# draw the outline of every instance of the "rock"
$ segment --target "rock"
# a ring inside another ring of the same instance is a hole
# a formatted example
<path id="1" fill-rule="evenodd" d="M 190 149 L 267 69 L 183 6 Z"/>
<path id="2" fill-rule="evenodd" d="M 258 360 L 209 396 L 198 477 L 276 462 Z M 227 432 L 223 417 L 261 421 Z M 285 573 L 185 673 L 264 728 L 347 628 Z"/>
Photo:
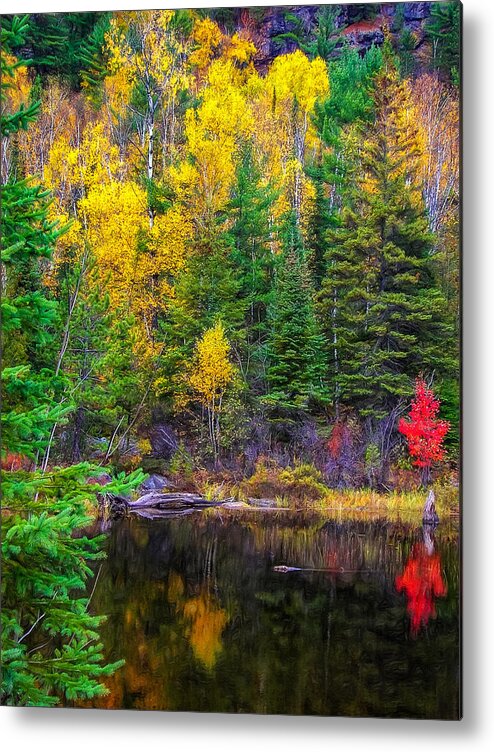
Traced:
<path id="1" fill-rule="evenodd" d="M 362 54 L 370 49 L 374 45 L 382 45 L 384 41 L 384 31 L 379 27 L 371 27 L 371 24 L 368 24 L 368 28 L 362 23 L 356 23 L 346 28 L 343 32 L 349 43 L 354 47 Z"/>
<path id="2" fill-rule="evenodd" d="M 403 15 L 405 21 L 422 20 L 430 16 L 431 8 L 431 2 L 409 2 L 404 4 Z"/>
<path id="3" fill-rule="evenodd" d="M 149 432 L 149 438 L 152 449 L 152 456 L 164 459 L 170 459 L 178 449 L 179 443 L 175 433 L 166 423 L 156 423 Z"/>
<path id="4" fill-rule="evenodd" d="M 166 488 L 174 488 L 174 484 L 162 475 L 156 474 L 152 474 L 138 487 L 138 493 L 159 490 Z"/>

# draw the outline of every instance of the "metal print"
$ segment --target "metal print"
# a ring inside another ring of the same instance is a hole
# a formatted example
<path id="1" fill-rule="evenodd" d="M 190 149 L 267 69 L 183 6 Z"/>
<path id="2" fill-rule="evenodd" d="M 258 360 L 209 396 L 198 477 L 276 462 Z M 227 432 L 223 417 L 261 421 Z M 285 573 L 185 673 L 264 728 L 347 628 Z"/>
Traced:
<path id="1" fill-rule="evenodd" d="M 460 392 L 459 388 L 460 280 L 460 156 L 461 6 L 454 1 L 41 14 L 2 17 L 2 486 L 2 704 L 9 705 L 459 720 L 460 716 Z"/>

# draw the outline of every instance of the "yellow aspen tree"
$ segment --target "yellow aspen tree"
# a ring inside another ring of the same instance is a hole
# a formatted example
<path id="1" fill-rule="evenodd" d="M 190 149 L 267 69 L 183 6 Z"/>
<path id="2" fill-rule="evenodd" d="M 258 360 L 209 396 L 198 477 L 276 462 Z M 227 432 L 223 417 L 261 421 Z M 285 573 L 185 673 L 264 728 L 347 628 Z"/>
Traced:
<path id="1" fill-rule="evenodd" d="M 441 81 L 437 73 L 426 73 L 412 82 L 412 93 L 418 125 L 423 135 L 425 146 L 421 169 L 424 185 L 424 198 L 428 210 L 430 226 L 433 233 L 440 234 L 451 212 L 456 211 L 459 199 L 459 108 L 456 90 Z"/>
<path id="2" fill-rule="evenodd" d="M 180 197 L 193 207 L 195 214 L 206 218 L 223 209 L 230 198 L 231 189 L 234 182 L 240 143 L 253 134 L 255 126 L 253 115 L 246 97 L 246 71 L 238 68 L 234 60 L 221 58 L 212 62 L 209 68 L 200 106 L 196 109 L 187 110 L 185 120 L 186 148 L 189 158 L 170 173 Z"/>
<path id="3" fill-rule="evenodd" d="M 84 105 L 81 95 L 70 92 L 68 86 L 55 79 L 49 79 L 40 93 L 40 107 L 38 116 L 27 131 L 21 133 L 19 142 L 22 150 L 25 172 L 30 175 L 36 176 L 45 182 L 45 170 L 54 142 L 65 132 L 70 142 L 74 142 L 78 126 L 76 113 L 81 111 Z"/>
<path id="4" fill-rule="evenodd" d="M 312 194 L 309 183 L 304 176 L 307 146 L 316 146 L 317 138 L 311 118 L 317 99 L 329 95 L 329 81 L 326 63 L 320 57 L 310 61 L 304 53 L 298 50 L 296 52 L 277 57 L 269 68 L 253 107 L 257 124 L 256 135 L 260 151 L 268 155 L 269 171 L 276 179 L 282 191 L 278 213 L 283 214 L 288 209 L 293 209 L 300 223 L 304 200 L 309 200 Z"/>
<path id="5" fill-rule="evenodd" d="M 189 382 L 202 406 L 206 409 L 207 413 L 209 437 L 215 464 L 218 462 L 220 445 L 220 418 L 225 391 L 234 378 L 235 370 L 229 359 L 230 346 L 222 323 L 218 321 L 213 327 L 205 331 L 202 337 L 197 343 L 192 372 L 189 377 Z"/>
<path id="6" fill-rule="evenodd" d="M 107 49 L 111 56 L 111 69 L 115 78 L 107 81 L 107 92 L 110 97 L 109 106 L 113 121 L 130 112 L 133 116 L 137 126 L 140 143 L 138 151 L 144 157 L 146 178 L 150 182 L 155 179 L 156 123 L 160 108 L 171 117 L 174 112 L 175 100 L 179 90 L 187 89 L 189 82 L 185 67 L 186 47 L 182 38 L 174 32 L 172 22 L 174 10 L 157 11 L 138 11 L 122 14 L 112 19 L 107 37 Z M 132 90 L 138 86 L 142 94 L 143 106 L 131 102 Z M 154 213 L 151 206 L 148 211 L 150 228 L 153 224 Z"/>
<path id="7" fill-rule="evenodd" d="M 206 85 L 202 93 L 202 101 L 197 110 L 187 109 L 185 120 L 186 147 L 189 158 L 170 170 L 171 179 L 180 199 L 193 209 L 195 217 L 203 222 L 227 205 L 234 181 L 240 142 L 253 133 L 255 125 L 251 110 L 246 99 L 241 73 L 232 60 L 219 59 L 210 64 Z"/>
<path id="8" fill-rule="evenodd" d="M 194 48 L 190 56 L 190 64 L 196 67 L 200 76 L 204 73 L 218 51 L 224 39 L 224 36 L 217 24 L 209 18 L 196 19 L 192 34 Z"/>

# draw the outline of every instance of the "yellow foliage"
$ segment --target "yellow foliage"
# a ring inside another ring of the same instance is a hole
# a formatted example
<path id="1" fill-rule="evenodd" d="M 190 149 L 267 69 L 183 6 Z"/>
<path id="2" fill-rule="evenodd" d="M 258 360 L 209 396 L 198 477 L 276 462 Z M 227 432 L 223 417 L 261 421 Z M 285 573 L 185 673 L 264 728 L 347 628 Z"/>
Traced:
<path id="1" fill-rule="evenodd" d="M 189 378 L 190 384 L 203 404 L 213 410 L 218 409 L 225 389 L 234 378 L 235 370 L 228 357 L 230 348 L 222 323 L 218 321 L 212 328 L 206 330 L 196 346 L 194 369 Z"/>
<path id="2" fill-rule="evenodd" d="M 235 176 L 238 147 L 240 140 L 252 134 L 254 130 L 254 119 L 238 79 L 239 74 L 232 61 L 219 59 L 213 62 L 210 66 L 201 104 L 197 110 L 187 109 L 185 120 L 185 130 L 188 151 L 193 161 L 184 161 L 176 168 L 172 168 L 170 173 L 176 189 L 181 199 L 193 205 L 196 212 L 206 214 L 221 210 L 229 199 Z"/>
<path id="3" fill-rule="evenodd" d="M 296 208 L 301 215 L 307 215 L 308 207 L 313 190 L 303 171 L 306 149 L 319 144 L 311 118 L 317 98 L 328 96 L 330 90 L 326 63 L 318 57 L 311 61 L 299 50 L 276 58 L 270 67 L 265 79 L 252 75 L 247 85 L 247 95 L 250 102 L 256 124 L 255 137 L 258 151 L 266 160 L 265 171 L 280 190 L 280 195 L 274 209 L 275 219 L 279 218 L 290 208 Z"/>
<path id="4" fill-rule="evenodd" d="M 64 131 L 54 140 L 45 169 L 45 184 L 52 189 L 62 205 L 66 203 L 70 195 L 71 189 L 78 188 L 83 192 L 97 186 L 107 184 L 118 177 L 122 169 L 122 165 L 119 155 L 118 147 L 112 144 L 101 122 L 96 124 L 92 123 L 85 128 L 80 143 L 74 147 L 71 142 L 71 134 Z"/>
<path id="5" fill-rule="evenodd" d="M 154 220 L 153 226 L 149 233 L 148 249 L 154 259 L 157 273 L 175 276 L 184 268 L 186 259 L 187 247 L 193 236 L 193 229 L 192 222 L 179 205 L 175 205 L 166 211 L 165 215 L 157 215 Z"/>
<path id="6" fill-rule="evenodd" d="M 454 89 L 444 84 L 436 74 L 423 74 L 413 82 L 412 94 L 415 106 L 414 113 L 418 118 L 417 123 L 422 144 L 423 155 L 420 166 L 420 172 L 424 187 L 424 195 L 430 216 L 431 228 L 435 231 L 446 224 L 447 215 L 454 223 L 457 216 L 457 203 L 459 199 L 459 158 L 460 154 L 459 121 L 459 109 L 457 95 Z"/>
<path id="7" fill-rule="evenodd" d="M 310 61 L 302 51 L 298 50 L 292 53 L 277 57 L 271 65 L 265 82 L 267 92 L 272 102 L 274 101 L 273 110 L 274 114 L 283 114 L 287 107 L 291 108 L 295 98 L 304 116 L 312 111 L 318 98 L 329 94 L 329 82 L 326 64 L 320 57 Z"/>
<path id="8" fill-rule="evenodd" d="M 232 59 L 238 63 L 243 64 L 249 64 L 257 51 L 255 46 L 252 41 L 241 37 L 236 33 L 229 39 L 229 44 L 225 52 L 225 56 Z"/>
<path id="9" fill-rule="evenodd" d="M 150 440 L 146 438 L 140 438 L 137 443 L 138 449 L 142 460 L 142 456 L 150 454 L 152 450 L 152 446 Z"/>
<path id="10" fill-rule="evenodd" d="M 101 279 L 110 278 L 109 293 L 113 307 L 118 307 L 124 304 L 136 303 L 136 294 L 141 292 L 140 288 L 143 281 L 149 274 L 148 259 L 137 251 L 138 232 L 145 227 L 147 222 L 147 199 L 145 191 L 135 183 L 129 181 L 124 183 L 113 182 L 95 186 L 78 204 L 87 225 L 87 238 L 97 260 Z M 141 299 L 138 304 L 143 305 L 145 301 Z M 142 291 L 142 296 L 147 297 L 146 292 Z"/>
<path id="11" fill-rule="evenodd" d="M 152 340 L 152 320 L 157 311 L 165 309 L 173 292 L 172 284 L 173 278 L 184 267 L 187 244 L 192 235 L 192 225 L 179 207 L 172 207 L 163 216 L 157 215 L 150 231 L 147 207 L 147 195 L 144 189 L 133 181 L 109 183 L 93 187 L 79 203 L 79 209 L 87 228 L 85 237 L 92 250 L 97 262 L 97 274 L 99 283 L 107 287 L 112 307 L 117 308 L 123 307 L 135 314 L 144 326 L 147 338 Z"/>
<path id="12" fill-rule="evenodd" d="M 185 590 L 184 582 L 182 576 L 174 571 L 171 571 L 168 577 L 168 593 L 167 593 L 169 602 L 174 604 L 178 604 L 183 597 Z"/>
<path id="13" fill-rule="evenodd" d="M 20 65 L 13 69 L 11 76 L 5 70 L 4 79 L 2 82 L 2 92 L 5 96 L 5 103 L 1 104 L 5 114 L 16 112 L 22 105 L 27 106 L 31 87 L 27 66 Z M 18 62 L 15 56 L 2 52 L 6 65 L 13 66 Z"/>
<path id="14" fill-rule="evenodd" d="M 205 18 L 196 20 L 192 34 L 195 47 L 189 58 L 190 64 L 196 66 L 200 70 L 205 69 L 209 64 L 217 51 L 223 40 L 223 35 L 217 24 L 209 18 Z"/>
<path id="15" fill-rule="evenodd" d="M 109 68 L 111 75 L 105 79 L 106 102 L 111 122 L 116 125 L 130 105 L 132 92 L 136 83 L 140 81 L 146 93 L 148 111 L 145 117 L 155 117 L 151 113 L 159 102 L 166 109 L 175 98 L 179 90 L 188 88 L 192 79 L 186 72 L 185 63 L 188 51 L 183 41 L 175 32 L 171 22 L 175 11 L 167 10 L 129 12 L 118 15 L 112 19 L 109 31 L 106 36 L 106 50 L 109 54 Z"/>

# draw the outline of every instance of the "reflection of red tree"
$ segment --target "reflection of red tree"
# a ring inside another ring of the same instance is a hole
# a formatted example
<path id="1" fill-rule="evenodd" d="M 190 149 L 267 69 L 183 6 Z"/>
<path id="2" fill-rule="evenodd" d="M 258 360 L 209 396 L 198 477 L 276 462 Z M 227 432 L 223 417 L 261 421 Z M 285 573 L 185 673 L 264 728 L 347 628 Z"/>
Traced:
<path id="1" fill-rule="evenodd" d="M 440 556 L 424 542 L 415 543 L 402 574 L 397 576 L 395 582 L 396 589 L 400 592 L 404 591 L 407 599 L 407 610 L 411 620 L 411 632 L 413 636 L 417 635 L 421 626 L 426 626 L 430 618 L 436 615 L 435 611 L 434 598 L 446 595 L 446 587 L 442 577 Z"/>

